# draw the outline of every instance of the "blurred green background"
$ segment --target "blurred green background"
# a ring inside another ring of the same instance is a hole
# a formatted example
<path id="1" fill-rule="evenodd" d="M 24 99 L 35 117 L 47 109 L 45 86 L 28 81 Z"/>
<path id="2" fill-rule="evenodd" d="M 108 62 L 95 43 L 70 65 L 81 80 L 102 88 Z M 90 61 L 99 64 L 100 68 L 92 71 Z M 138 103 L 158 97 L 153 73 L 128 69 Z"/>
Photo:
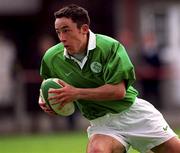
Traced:
<path id="1" fill-rule="evenodd" d="M 88 140 L 87 137 L 86 132 L 70 132 L 66 133 L 60 133 L 45 135 L 32 135 L 16 136 L 18 135 L 10 136 L 5 136 L 0 138 L 0 148 L 1 152 L 6 153 L 85 153 Z M 130 149 L 128 153 L 139 153 L 131 148 Z M 176 130 L 177 134 L 180 135 L 180 130 Z"/>

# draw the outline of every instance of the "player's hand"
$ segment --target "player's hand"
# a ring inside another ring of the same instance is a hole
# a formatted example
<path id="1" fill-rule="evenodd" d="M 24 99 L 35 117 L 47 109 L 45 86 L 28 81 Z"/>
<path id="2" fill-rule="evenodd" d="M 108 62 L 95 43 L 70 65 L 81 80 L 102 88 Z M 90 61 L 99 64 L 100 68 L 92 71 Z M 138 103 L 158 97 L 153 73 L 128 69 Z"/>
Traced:
<path id="1" fill-rule="evenodd" d="M 78 89 L 74 87 L 61 80 L 58 81 L 58 83 L 63 87 L 59 89 L 50 89 L 48 93 L 54 94 L 55 95 L 48 98 L 49 101 L 53 101 L 52 104 L 60 104 L 60 107 L 59 108 L 63 107 L 66 104 L 70 102 L 72 102 L 76 100 L 77 100 L 77 90 L 75 89 Z"/>
<path id="2" fill-rule="evenodd" d="M 39 102 L 38 100 L 39 105 L 43 111 L 49 114 L 50 115 L 55 115 L 55 111 L 54 113 L 49 107 L 43 100 L 40 95 L 39 97 Z"/>

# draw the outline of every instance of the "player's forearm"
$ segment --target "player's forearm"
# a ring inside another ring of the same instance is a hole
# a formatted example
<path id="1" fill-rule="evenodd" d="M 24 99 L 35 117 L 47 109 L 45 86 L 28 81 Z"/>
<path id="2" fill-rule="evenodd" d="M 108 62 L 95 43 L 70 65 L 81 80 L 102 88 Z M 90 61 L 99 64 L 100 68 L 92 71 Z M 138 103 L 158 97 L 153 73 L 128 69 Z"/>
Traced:
<path id="1" fill-rule="evenodd" d="M 94 100 L 98 101 L 105 100 L 116 100 L 124 98 L 124 97 L 126 93 L 124 84 L 113 85 L 107 84 L 106 85 L 96 88 L 88 88 L 84 89 L 80 88 L 76 90 L 78 90 L 77 99 Z"/>

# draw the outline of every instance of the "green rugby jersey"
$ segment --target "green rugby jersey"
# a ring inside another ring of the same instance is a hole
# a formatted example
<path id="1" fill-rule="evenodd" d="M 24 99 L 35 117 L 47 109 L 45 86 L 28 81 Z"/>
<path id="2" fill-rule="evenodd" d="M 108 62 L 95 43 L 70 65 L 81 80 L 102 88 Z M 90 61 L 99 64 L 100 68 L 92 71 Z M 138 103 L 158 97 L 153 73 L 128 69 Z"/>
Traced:
<path id="1" fill-rule="evenodd" d="M 124 79 L 126 83 L 126 96 L 121 100 L 96 101 L 90 100 L 77 100 L 76 104 L 83 116 L 90 120 L 100 117 L 108 113 L 118 113 L 128 109 L 133 103 L 138 93 L 135 89 L 131 86 L 135 79 L 134 67 L 133 66 L 123 46 L 119 42 L 114 39 L 104 35 L 96 34 L 96 35 L 90 31 L 90 35 L 88 48 L 87 55 L 81 63 L 72 57 L 69 57 L 62 43 L 60 43 L 50 48 L 45 54 L 42 60 L 41 66 L 40 73 L 43 79 L 52 78 L 59 78 L 63 80 L 69 84 L 79 88 L 95 88 L 101 86 L 105 84 L 116 84 L 122 82 Z"/>

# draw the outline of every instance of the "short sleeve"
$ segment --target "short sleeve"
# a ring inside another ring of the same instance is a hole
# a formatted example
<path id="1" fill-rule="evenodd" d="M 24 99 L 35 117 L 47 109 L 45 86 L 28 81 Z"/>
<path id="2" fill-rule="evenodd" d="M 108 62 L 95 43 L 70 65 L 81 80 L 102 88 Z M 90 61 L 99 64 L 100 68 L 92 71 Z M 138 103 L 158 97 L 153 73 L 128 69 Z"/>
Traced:
<path id="1" fill-rule="evenodd" d="M 118 43 L 114 43 L 113 47 L 112 47 L 108 57 L 106 65 L 105 65 L 103 70 L 104 72 L 104 79 L 106 84 L 117 84 L 123 81 L 124 80 L 126 84 L 126 88 L 127 88 L 132 85 L 132 84 L 135 80 L 135 75 L 134 68 L 129 58 L 125 49 L 121 44 L 117 42 Z"/>
<path id="2" fill-rule="evenodd" d="M 45 61 L 43 60 L 45 59 L 42 59 L 41 64 L 40 70 L 40 74 L 43 79 L 45 79 L 49 78 L 51 74 L 50 70 L 47 65 Z"/>

